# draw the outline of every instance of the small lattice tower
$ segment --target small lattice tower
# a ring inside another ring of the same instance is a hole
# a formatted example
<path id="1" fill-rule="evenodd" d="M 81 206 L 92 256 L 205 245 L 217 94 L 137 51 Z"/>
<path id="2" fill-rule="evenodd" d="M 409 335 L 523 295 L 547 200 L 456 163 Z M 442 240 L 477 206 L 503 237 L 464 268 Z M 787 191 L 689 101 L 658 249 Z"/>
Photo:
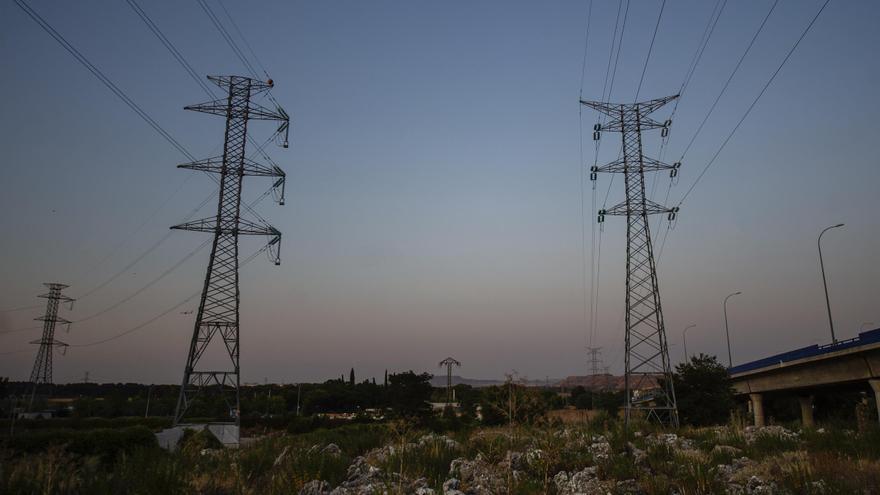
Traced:
<path id="1" fill-rule="evenodd" d="M 447 370 L 447 387 L 446 385 L 447 393 L 446 402 L 447 406 L 451 405 L 454 401 L 452 383 L 452 373 L 453 367 L 461 367 L 461 363 L 455 359 L 451 357 L 447 357 L 438 364 L 439 368 L 445 366 Z"/>
<path id="2" fill-rule="evenodd" d="M 59 305 L 63 302 L 73 303 L 74 299 L 62 294 L 62 290 L 68 287 L 68 285 L 57 283 L 43 283 L 50 291 L 37 297 L 47 299 L 45 315 L 34 319 L 43 322 L 43 333 L 40 339 L 32 341 L 31 344 L 39 344 L 38 351 L 30 377 L 30 382 L 32 386 L 28 407 L 30 411 L 32 407 L 40 385 L 51 385 L 53 381 L 53 353 L 56 348 L 66 348 L 68 344 L 55 339 L 55 330 L 58 323 L 64 324 L 69 326 L 71 322 L 58 316 Z"/>

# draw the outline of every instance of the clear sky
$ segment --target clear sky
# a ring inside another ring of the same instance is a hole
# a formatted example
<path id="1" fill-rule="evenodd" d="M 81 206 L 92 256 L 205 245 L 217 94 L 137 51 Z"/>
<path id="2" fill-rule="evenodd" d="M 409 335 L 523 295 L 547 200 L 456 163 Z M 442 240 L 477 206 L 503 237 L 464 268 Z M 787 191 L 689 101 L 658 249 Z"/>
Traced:
<path id="1" fill-rule="evenodd" d="M 262 201 L 256 209 L 284 234 L 281 267 L 260 258 L 241 269 L 242 380 L 287 382 L 321 380 L 355 369 L 359 377 L 382 376 L 383 369 L 437 371 L 436 363 L 449 354 L 463 362 L 463 376 L 495 378 L 512 369 L 533 379 L 585 373 L 589 331 L 584 315 L 580 177 L 579 96 L 589 2 L 447 1 L 225 2 L 277 86 L 273 93 L 292 117 L 291 148 L 268 151 L 289 174 L 285 207 Z M 880 327 L 880 217 L 876 212 L 880 170 L 875 156 L 880 2 L 833 0 L 754 110 L 685 203 L 659 260 L 660 285 L 673 361 L 682 359 L 681 330 L 689 323 L 688 349 L 726 357 L 722 301 L 731 291 L 744 291 L 728 303 L 735 363 L 830 339 L 815 238 L 828 224 L 847 223 L 823 237 L 825 262 L 838 337 L 854 337 L 866 321 Z M 7 95 L 0 118 L 0 149 L 4 149 L 0 185 L 0 309 L 38 304 L 43 282 L 68 282 L 73 298 L 87 293 L 135 260 L 213 191 L 208 178 L 174 168 L 187 159 L 163 140 L 11 2 L 0 5 L 0 88 Z M 217 155 L 222 139 L 223 119 L 181 109 L 207 98 L 124 1 L 32 1 L 28 3 L 197 157 Z M 129 301 L 88 319 L 135 293 L 202 243 L 206 234 L 177 231 L 115 280 L 62 313 L 71 320 L 85 319 L 57 338 L 80 345 L 118 334 L 152 318 L 200 289 L 208 256 L 206 248 Z M 78 381 L 87 370 L 95 381 L 179 382 L 194 318 L 195 300 L 133 333 L 105 344 L 71 349 L 55 360 L 55 381 Z M 818 0 L 781 0 L 711 118 L 687 154 L 669 203 L 680 198 L 726 137 L 822 3 Z M 677 160 L 769 8 L 771 0 L 729 1 L 677 110 L 664 160 Z M 640 95 L 651 98 L 677 93 L 715 2 L 700 0 L 667 0 Z M 141 6 L 200 74 L 245 74 L 244 68 L 195 1 L 140 1 Z M 602 236 L 598 323 L 593 340 L 614 372 L 622 371 L 625 221 L 611 217 Z M 633 101 L 661 2 L 636 0 L 630 5 L 611 100 Z M 601 99 L 618 1 L 595 0 L 593 4 L 583 90 L 584 98 Z M 28 379 L 40 330 L 0 333 L 0 376 Z M 42 308 L 0 314 L 0 332 L 30 327 Z M 584 109 L 584 164 L 592 166 L 594 113 Z M 617 134 L 604 134 L 599 162 L 617 157 Z M 586 184 L 586 259 L 589 272 L 592 190 Z M 266 179 L 248 178 L 246 196 L 254 199 L 270 185 Z M 272 125 L 255 123 L 250 130 L 258 143 L 272 134 Z M 658 131 L 646 136 L 646 153 L 659 154 Z M 260 239 L 242 239 L 245 256 L 260 247 Z M 601 205 L 610 177 L 601 175 L 597 194 Z M 609 205 L 622 199 L 621 183 L 614 182 Z M 657 187 L 661 202 L 669 180 L 661 175 Z"/>

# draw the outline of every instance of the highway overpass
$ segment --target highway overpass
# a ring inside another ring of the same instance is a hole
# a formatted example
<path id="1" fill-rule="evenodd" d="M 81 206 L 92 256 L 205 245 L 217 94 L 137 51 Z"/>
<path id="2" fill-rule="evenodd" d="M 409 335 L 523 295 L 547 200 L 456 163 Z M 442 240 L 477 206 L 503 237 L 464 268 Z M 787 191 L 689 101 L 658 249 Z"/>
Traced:
<path id="1" fill-rule="evenodd" d="M 815 345 L 775 355 L 729 368 L 732 385 L 737 395 L 748 396 L 750 409 L 756 426 L 763 426 L 765 422 L 763 400 L 765 393 L 787 392 L 798 395 L 804 426 L 813 426 L 813 396 L 821 392 L 823 387 L 867 383 L 873 391 L 875 402 L 880 416 L 880 328 L 861 333 L 855 338 L 821 346 Z"/>

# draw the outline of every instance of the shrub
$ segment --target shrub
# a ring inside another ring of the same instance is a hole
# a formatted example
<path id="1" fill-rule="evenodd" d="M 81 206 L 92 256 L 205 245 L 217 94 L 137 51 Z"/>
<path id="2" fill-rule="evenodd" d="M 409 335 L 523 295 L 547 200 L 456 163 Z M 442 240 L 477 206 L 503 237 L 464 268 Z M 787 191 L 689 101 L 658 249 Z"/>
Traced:
<path id="1" fill-rule="evenodd" d="M 121 452 L 132 452 L 139 448 L 158 448 L 158 444 L 152 431 L 144 426 L 135 426 L 126 428 L 112 429 L 74 430 L 65 429 L 55 430 L 39 430 L 26 432 L 4 440 L 1 445 L 7 449 L 17 452 L 29 453 L 46 451 L 50 448 L 63 446 L 67 452 L 82 455 L 97 455 L 109 460 L 114 458 Z"/>

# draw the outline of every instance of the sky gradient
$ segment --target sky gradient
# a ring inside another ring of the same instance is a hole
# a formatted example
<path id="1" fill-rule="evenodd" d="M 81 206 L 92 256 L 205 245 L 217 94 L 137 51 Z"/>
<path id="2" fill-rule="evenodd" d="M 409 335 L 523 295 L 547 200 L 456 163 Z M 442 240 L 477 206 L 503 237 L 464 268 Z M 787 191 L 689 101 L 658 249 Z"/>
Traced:
<path id="1" fill-rule="evenodd" d="M 589 326 L 585 321 L 581 226 L 581 165 L 593 165 L 592 111 L 583 110 L 585 152 L 581 163 L 578 97 L 601 99 L 618 1 L 593 1 L 583 88 L 580 84 L 589 2 L 264 2 L 256 8 L 225 2 L 277 86 L 273 94 L 292 116 L 291 149 L 267 148 L 288 175 L 286 206 L 264 201 L 255 209 L 284 234 L 281 267 L 260 258 L 241 269 L 242 380 L 286 382 L 325 380 L 355 368 L 359 378 L 380 377 L 385 369 L 439 372 L 435 363 L 450 354 L 462 362 L 461 376 L 496 379 L 512 369 L 532 379 L 585 373 Z M 880 327 L 877 193 L 876 124 L 880 3 L 833 0 L 737 133 L 684 204 L 659 261 L 659 279 L 672 360 L 682 359 L 681 330 L 688 325 L 688 350 L 726 357 L 722 300 L 730 292 L 743 291 L 728 303 L 734 364 L 830 339 L 815 238 L 824 227 L 843 221 L 847 225 L 824 235 L 823 250 L 838 338 L 854 337 L 862 326 Z M 0 147 L 5 150 L 0 185 L 0 309 L 38 304 L 43 282 L 67 282 L 72 298 L 88 293 L 160 240 L 214 189 L 209 178 L 174 168 L 187 159 L 155 133 L 11 2 L 0 3 L 0 87 L 8 96 L 0 121 Z M 207 98 L 125 2 L 31 1 L 31 5 L 196 157 L 216 156 L 222 141 L 223 119 L 182 110 Z M 191 332 L 197 299 L 148 326 L 107 344 L 72 349 L 55 359 L 55 381 L 77 381 L 87 370 L 94 381 L 179 382 Z M 668 202 L 676 202 L 710 159 L 823 2 L 782 0 L 685 160 Z M 677 110 L 664 160 L 678 158 L 773 2 L 752 0 L 728 3 Z M 201 289 L 209 250 L 205 248 L 137 297 L 56 336 L 69 344 L 88 344 L 125 331 L 161 313 Z M 641 99 L 677 93 L 715 2 L 668 0 L 641 90 Z M 244 69 L 196 2 L 142 1 L 144 10 L 201 74 L 244 74 Z M 597 326 L 593 340 L 614 372 L 623 369 L 624 219 L 609 217 L 603 227 Z M 80 321 L 118 303 L 174 265 L 206 239 L 204 234 L 178 231 L 112 283 L 77 302 L 63 317 Z M 611 101 L 633 100 L 660 6 L 660 0 L 631 3 Z M 28 379 L 40 330 L 0 334 L 0 376 Z M 39 309 L 0 314 L 0 332 L 33 326 Z M 616 158 L 619 136 L 604 134 L 598 163 Z M 590 266 L 592 190 L 586 183 L 586 257 Z M 271 185 L 264 179 L 248 178 L 245 197 L 253 199 Z M 257 143 L 270 136 L 272 124 L 256 123 L 249 128 Z M 659 131 L 646 135 L 646 155 L 659 155 Z M 243 238 L 243 257 L 260 248 L 260 240 Z M 608 205 L 622 200 L 621 182 L 614 181 Z M 601 205 L 610 177 L 600 175 L 597 195 Z M 669 178 L 661 175 L 656 188 L 665 194 Z M 212 215 L 213 201 L 199 215 Z"/>

